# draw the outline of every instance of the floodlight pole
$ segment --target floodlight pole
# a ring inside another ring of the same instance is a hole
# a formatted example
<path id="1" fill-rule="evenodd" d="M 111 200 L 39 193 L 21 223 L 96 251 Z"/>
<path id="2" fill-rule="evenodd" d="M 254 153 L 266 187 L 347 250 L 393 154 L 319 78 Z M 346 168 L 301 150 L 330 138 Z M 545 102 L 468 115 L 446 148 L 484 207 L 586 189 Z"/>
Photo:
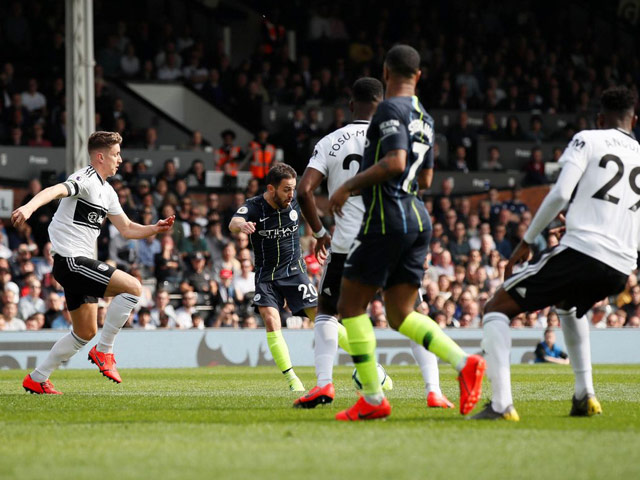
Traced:
<path id="1" fill-rule="evenodd" d="M 65 24 L 66 42 L 66 126 L 67 130 L 66 147 L 66 170 L 67 176 L 89 164 L 89 158 L 87 148 L 87 141 L 95 126 L 94 79 L 93 0 L 66 0 L 65 9 L 66 20 Z"/>

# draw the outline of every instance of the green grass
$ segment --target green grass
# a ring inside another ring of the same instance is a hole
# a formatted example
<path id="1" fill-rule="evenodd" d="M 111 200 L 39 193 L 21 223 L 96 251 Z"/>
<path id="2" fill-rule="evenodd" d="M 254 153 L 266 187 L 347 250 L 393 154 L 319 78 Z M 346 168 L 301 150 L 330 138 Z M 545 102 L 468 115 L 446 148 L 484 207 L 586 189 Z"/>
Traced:
<path id="1" fill-rule="evenodd" d="M 456 410 L 426 410 L 422 382 L 416 367 L 387 368 L 395 383 L 389 395 L 394 411 L 389 420 L 348 424 L 334 422 L 333 415 L 356 400 L 348 367 L 337 368 L 335 377 L 338 397 L 333 405 L 304 412 L 290 408 L 295 395 L 286 391 L 286 383 L 275 367 L 162 370 L 121 370 L 125 383 L 116 386 L 94 371 L 60 371 L 52 379 L 65 396 L 26 395 L 20 386 L 25 371 L 0 371 L 0 479 L 55 478 L 133 479 L 236 478 L 267 479 L 303 478 L 340 479 L 381 478 L 447 479 L 558 478 L 565 479 L 640 478 L 640 366 L 600 366 L 595 369 L 596 386 L 605 414 L 594 418 L 572 418 L 568 416 L 573 378 L 569 366 L 516 366 L 513 370 L 514 399 L 522 420 L 516 424 L 505 422 L 476 422 L 463 419 Z M 458 400 L 454 371 L 442 366 L 442 387 L 450 400 Z M 297 370 L 307 387 L 314 384 L 313 369 Z"/>

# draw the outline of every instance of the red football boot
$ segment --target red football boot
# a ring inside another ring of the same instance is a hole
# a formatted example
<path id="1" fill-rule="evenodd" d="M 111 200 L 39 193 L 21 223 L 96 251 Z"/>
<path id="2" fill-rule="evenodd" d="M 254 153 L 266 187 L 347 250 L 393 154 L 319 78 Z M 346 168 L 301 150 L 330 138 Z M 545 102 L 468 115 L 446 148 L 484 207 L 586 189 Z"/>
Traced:
<path id="1" fill-rule="evenodd" d="M 446 408 L 444 409 L 454 408 L 454 404 L 448 400 L 444 394 L 438 394 L 434 392 L 430 392 L 427 396 L 427 406 L 431 408 Z"/>
<path id="2" fill-rule="evenodd" d="M 116 383 L 121 383 L 122 380 L 116 368 L 116 362 L 113 353 L 105 353 L 97 351 L 96 345 L 90 351 L 87 359 L 97 366 L 102 374 Z"/>
<path id="3" fill-rule="evenodd" d="M 22 384 L 24 389 L 28 392 L 34 394 L 41 394 L 62 395 L 62 392 L 56 390 L 51 382 L 47 379 L 46 381 L 39 383 L 34 381 L 31 377 L 29 373 L 24 379 Z"/>
<path id="4" fill-rule="evenodd" d="M 370 405 L 362 395 L 357 402 L 351 408 L 342 411 L 335 415 L 336 420 L 345 421 L 354 421 L 380 419 L 388 417 L 391 412 L 391 407 L 387 399 L 385 397 L 380 405 Z"/>
<path id="5" fill-rule="evenodd" d="M 460 389 L 460 414 L 465 415 L 472 411 L 476 404 L 480 400 L 482 389 L 482 381 L 486 365 L 484 358 L 478 355 L 470 355 L 463 369 L 459 373 L 458 378 Z"/>
<path id="6" fill-rule="evenodd" d="M 295 400 L 293 404 L 294 408 L 314 408 L 318 405 L 332 403 L 335 396 L 334 384 L 330 383 L 322 387 L 316 386 L 303 396 Z"/>

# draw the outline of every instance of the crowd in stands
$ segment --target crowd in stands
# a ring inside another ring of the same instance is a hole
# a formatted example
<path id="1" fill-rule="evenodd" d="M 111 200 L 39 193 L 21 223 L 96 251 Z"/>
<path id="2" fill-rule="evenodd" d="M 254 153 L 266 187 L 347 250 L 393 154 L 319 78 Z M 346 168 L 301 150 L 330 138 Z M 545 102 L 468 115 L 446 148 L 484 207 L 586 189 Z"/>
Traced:
<path id="1" fill-rule="evenodd" d="M 194 195 L 188 192 L 188 179 L 177 174 L 170 160 L 156 178 L 130 172 L 130 166 L 125 162 L 111 182 L 127 215 L 135 221 L 150 224 L 175 213 L 177 217 L 172 233 L 140 240 L 126 240 L 106 221 L 98 242 L 98 258 L 131 273 L 143 283 L 142 299 L 137 311 L 132 314 L 128 326 L 147 329 L 166 328 L 188 329 L 209 327 L 256 328 L 263 323 L 252 307 L 254 287 L 254 260 L 248 235 L 241 233 L 232 236 L 226 227 L 234 213 L 247 198 L 262 193 L 260 182 L 252 179 L 246 191 L 233 194 L 225 208 L 219 194 Z M 507 259 L 531 222 L 532 214 L 521 199 L 521 190 L 514 189 L 508 201 L 501 201 L 499 192 L 492 188 L 483 199 L 454 195 L 451 179 L 443 181 L 441 196 L 425 197 L 425 204 L 432 216 L 433 230 L 430 253 L 425 261 L 425 275 L 418 309 L 428 314 L 444 328 L 474 328 L 480 326 L 483 305 L 503 282 Z M 0 285 L 1 299 L 0 330 L 70 328 L 70 317 L 66 309 L 63 290 L 51 274 L 53 260 L 46 230 L 56 205 L 48 205 L 35 212 L 27 224 L 17 229 L 0 220 Z M 588 315 L 593 328 L 616 327 L 640 327 L 640 288 L 636 274 L 630 276 L 626 290 L 616 298 L 598 303 Z M 516 316 L 510 324 L 515 328 L 558 326 L 558 317 L 552 307 Z M 303 225 L 300 241 L 310 277 L 318 287 L 323 269 L 313 254 L 314 241 L 309 226 Z M 382 299 L 371 302 L 369 312 L 375 327 L 388 328 Z M 283 310 L 284 324 L 289 328 L 310 328 L 310 321 Z M 534 249 L 537 253 L 558 243 L 557 235 L 550 233 L 536 238 Z M 38 180 L 32 180 L 26 202 L 42 188 Z M 99 321 L 103 320 L 106 303 L 101 300 Z"/>
<path id="2" fill-rule="evenodd" d="M 597 12 L 589 11 L 575 29 L 566 27 L 570 9 L 547 10 L 530 1 L 509 5 L 493 1 L 460 5 L 458 1 L 432 4 L 403 0 L 393 8 L 379 0 L 367 2 L 317 2 L 312 6 L 293 4 L 285 8 L 272 1 L 262 6 L 272 13 L 263 19 L 260 38 L 251 57 L 233 61 L 226 55 L 223 41 L 207 42 L 187 23 L 177 27 L 168 19 L 140 20 L 140 8 L 117 8 L 125 2 L 96 2 L 96 127 L 123 133 L 126 146 L 154 147 L 157 140 L 150 125 L 131 125 L 125 104 L 110 93 L 105 79 L 114 77 L 152 81 L 182 81 L 255 133 L 261 128 L 263 105 L 291 105 L 297 108 L 288 128 L 275 133 L 271 141 L 284 150 L 290 165 L 304 165 L 315 139 L 349 121 L 343 114 L 353 80 L 364 75 L 380 76 L 385 51 L 396 41 L 416 45 L 424 62 L 417 93 L 428 110 L 486 111 L 483 125 L 470 125 L 464 116 L 448 128 L 436 124 L 436 130 L 447 134 L 449 158 L 440 168 L 466 171 L 481 168 L 500 170 L 499 157 L 490 166 L 477 165 L 476 139 L 546 141 L 554 138 L 568 140 L 575 131 L 593 127 L 601 91 L 612 84 L 624 84 L 635 90 L 640 75 L 636 43 L 624 44 L 624 61 L 617 52 L 622 43 L 614 27 L 610 36 L 591 26 Z M 64 60 L 64 11 L 56 2 L 11 2 L 0 9 L 4 15 L 0 46 L 7 54 L 0 75 L 0 142 L 7 144 L 41 146 L 64 145 L 66 139 Z M 575 121 L 556 131 L 543 124 L 543 114 L 575 113 Z M 320 127 L 317 107 L 336 106 L 332 123 L 328 129 Z M 495 111 L 532 114 L 524 126 L 514 115 L 504 125 L 496 123 Z M 286 31 L 296 31 L 299 54 L 292 61 Z M 193 146 L 202 144 L 194 138 Z"/>
<path id="3" fill-rule="evenodd" d="M 491 148 L 487 163 L 476 162 L 477 140 L 526 140 L 540 144 L 552 138 L 568 140 L 574 132 L 592 127 L 601 91 L 613 83 L 635 88 L 640 76 L 640 62 L 635 45 L 625 45 L 625 60 L 617 53 L 616 35 L 604 39 L 596 29 L 586 28 L 577 35 L 565 26 L 567 11 L 558 8 L 553 14 L 533 2 L 468 4 L 461 10 L 456 2 L 425 3 L 403 0 L 393 8 L 383 1 L 318 3 L 313 9 L 302 2 L 263 18 L 261 38 L 252 57 L 232 62 L 220 41 L 208 44 L 187 25 L 176 27 L 170 20 L 151 21 L 137 15 L 144 2 L 128 8 L 118 8 L 124 1 L 94 2 L 97 34 L 95 79 L 96 129 L 119 131 L 126 147 L 157 148 L 160 141 L 153 125 L 131 125 L 127 104 L 108 90 L 111 77 L 167 82 L 181 81 L 257 134 L 251 145 L 235 145 L 233 132 L 224 132 L 220 147 L 211 145 L 216 168 L 232 177 L 240 167 L 252 171 L 254 177 L 245 192 L 233 193 L 230 204 L 217 193 L 194 194 L 191 187 L 204 185 L 205 164 L 196 160 L 187 174 L 181 176 L 170 159 L 158 176 L 149 175 L 143 163 L 124 162 L 112 183 L 125 212 L 135 221 L 148 224 L 175 213 L 178 217 L 171 234 L 135 241 L 125 239 L 107 221 L 98 242 L 98 257 L 140 278 L 145 286 L 140 307 L 128 323 L 133 328 L 257 328 L 263 323 L 250 304 L 253 296 L 253 255 L 246 234 L 230 235 L 227 224 L 244 199 L 261 193 L 261 164 L 275 157 L 275 146 L 284 149 L 284 161 L 303 172 L 316 139 L 349 121 L 344 111 L 354 79 L 366 75 L 380 77 L 385 50 L 397 40 L 417 46 L 424 61 L 417 93 L 428 110 L 447 109 L 461 112 L 447 130 L 448 162 L 436 160 L 436 168 L 462 171 L 503 169 L 499 147 Z M 516 188 L 510 201 L 502 202 L 494 189 L 482 201 L 457 195 L 448 179 L 437 197 L 424 197 L 433 219 L 433 237 L 419 307 L 445 328 L 479 327 L 483 305 L 502 282 L 507 259 L 533 218 Z M 64 2 L 3 2 L 0 42 L 0 144 L 61 147 L 66 143 Z M 61 287 L 51 275 L 52 260 L 47 228 L 56 206 L 48 205 L 36 212 L 27 224 L 17 230 L 0 219 L 0 330 L 69 328 L 70 320 Z M 640 286 L 634 273 L 619 297 L 599 303 L 588 313 L 592 327 L 640 327 Z M 263 105 L 290 105 L 295 109 L 289 125 L 271 137 L 261 124 Z M 551 309 L 519 315 L 511 321 L 514 328 L 558 326 L 558 315 Z M 527 169 L 527 185 L 546 184 L 544 161 L 559 159 L 560 148 L 548 160 L 534 147 Z M 318 284 L 322 269 L 312 253 L 314 240 L 308 227 L 301 228 L 301 244 L 311 278 Z M 576 121 L 555 132 L 542 123 L 544 115 L 574 113 Z M 370 304 L 370 319 L 379 328 L 387 327 L 383 303 L 379 298 Z M 298 56 L 291 60 L 285 31 L 295 29 L 299 43 Z M 287 328 L 309 328 L 309 320 L 284 313 Z M 318 107 L 335 107 L 332 125 L 322 128 Z M 558 242 L 556 235 L 539 235 L 535 245 L 537 253 Z M 483 110 L 483 125 L 471 125 L 466 111 Z M 209 147 L 197 131 L 190 144 L 178 147 L 198 149 Z M 495 111 L 513 113 L 504 126 L 497 123 Z M 32 180 L 27 201 L 42 188 L 38 180 Z M 515 114 L 530 113 L 529 124 L 522 125 Z M 99 322 L 104 318 L 106 302 L 100 301 Z"/>

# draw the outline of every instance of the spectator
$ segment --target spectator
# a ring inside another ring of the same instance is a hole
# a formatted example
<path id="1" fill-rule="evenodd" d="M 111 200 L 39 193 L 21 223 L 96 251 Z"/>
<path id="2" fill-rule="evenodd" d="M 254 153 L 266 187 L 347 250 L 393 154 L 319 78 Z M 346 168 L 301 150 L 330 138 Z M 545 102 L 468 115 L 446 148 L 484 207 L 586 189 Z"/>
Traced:
<path id="1" fill-rule="evenodd" d="M 140 59 L 136 55 L 135 51 L 135 47 L 133 44 L 129 43 L 126 47 L 124 55 L 120 59 L 120 69 L 124 76 L 129 77 L 136 77 L 140 71 Z"/>
<path id="2" fill-rule="evenodd" d="M 33 135 L 31 139 L 29 139 L 28 144 L 31 147 L 52 147 L 52 142 L 44 138 L 44 129 L 41 124 L 37 123 L 32 127 Z"/>
<path id="3" fill-rule="evenodd" d="M 556 339 L 555 336 L 555 332 L 551 329 L 547 329 L 544 334 L 544 340 L 537 345 L 535 352 L 536 359 L 535 360 L 536 363 L 544 363 L 569 364 L 568 355 L 559 349 L 555 344 Z"/>
<path id="4" fill-rule="evenodd" d="M 24 320 L 25 320 L 35 313 L 44 313 L 46 309 L 45 302 L 40 297 L 42 289 L 40 281 L 34 278 L 32 278 L 28 283 L 28 293 L 19 299 L 18 305 L 19 317 Z"/>
<path id="5" fill-rule="evenodd" d="M 28 89 L 22 93 L 22 105 L 28 110 L 29 114 L 40 113 L 46 108 L 47 104 L 46 97 L 42 93 L 38 91 L 38 82 L 36 78 L 30 78 L 28 82 Z"/>
<path id="6" fill-rule="evenodd" d="M 226 129 L 221 134 L 223 145 L 216 150 L 214 157 L 214 166 L 219 171 L 223 171 L 226 175 L 234 177 L 237 175 L 239 164 L 245 156 L 245 154 L 239 146 L 234 145 L 236 134 L 232 129 Z"/>
<path id="7" fill-rule="evenodd" d="M 154 330 L 157 328 L 152 322 L 151 313 L 149 309 L 142 307 L 138 312 L 137 317 L 137 321 L 134 325 L 134 327 L 143 330 Z"/>
<path id="8" fill-rule="evenodd" d="M 499 146 L 493 145 L 488 148 L 488 159 L 482 162 L 480 166 L 480 170 L 497 171 L 503 171 L 504 168 L 500 161 L 500 151 Z"/>
<path id="9" fill-rule="evenodd" d="M 189 329 L 193 327 L 192 316 L 196 311 L 197 294 L 191 290 L 182 294 L 182 306 L 176 310 L 176 327 L 182 329 Z"/>
<path id="10" fill-rule="evenodd" d="M 165 234 L 160 241 L 161 251 L 154 256 L 154 271 L 157 282 L 160 285 L 166 282 L 172 284 L 176 284 L 180 281 L 181 265 L 180 257 L 174 246 L 174 241 L 171 235 Z"/>
<path id="11" fill-rule="evenodd" d="M 5 321 L 5 325 L 4 330 L 9 331 L 19 331 L 26 330 L 26 326 L 24 321 L 17 317 L 18 312 L 18 308 L 16 304 L 12 302 L 6 302 L 3 306 L 2 311 Z"/>
<path id="12" fill-rule="evenodd" d="M 176 316 L 174 308 L 170 305 L 169 300 L 170 302 L 169 293 L 160 287 L 156 292 L 155 297 L 155 305 L 151 312 L 152 323 L 156 326 L 162 328 L 173 328 L 176 324 Z"/>
<path id="13" fill-rule="evenodd" d="M 190 272 L 185 275 L 184 280 L 188 282 L 197 292 L 204 293 L 212 293 L 212 276 L 205 270 L 206 262 L 204 255 L 200 252 L 195 252 L 190 255 L 190 265 L 191 267 Z"/>
<path id="14" fill-rule="evenodd" d="M 527 186 L 543 185 L 549 183 L 548 178 L 546 177 L 543 157 L 542 150 L 538 147 L 534 147 L 531 152 L 531 156 L 529 161 L 523 170 L 526 172 L 523 184 Z"/>

